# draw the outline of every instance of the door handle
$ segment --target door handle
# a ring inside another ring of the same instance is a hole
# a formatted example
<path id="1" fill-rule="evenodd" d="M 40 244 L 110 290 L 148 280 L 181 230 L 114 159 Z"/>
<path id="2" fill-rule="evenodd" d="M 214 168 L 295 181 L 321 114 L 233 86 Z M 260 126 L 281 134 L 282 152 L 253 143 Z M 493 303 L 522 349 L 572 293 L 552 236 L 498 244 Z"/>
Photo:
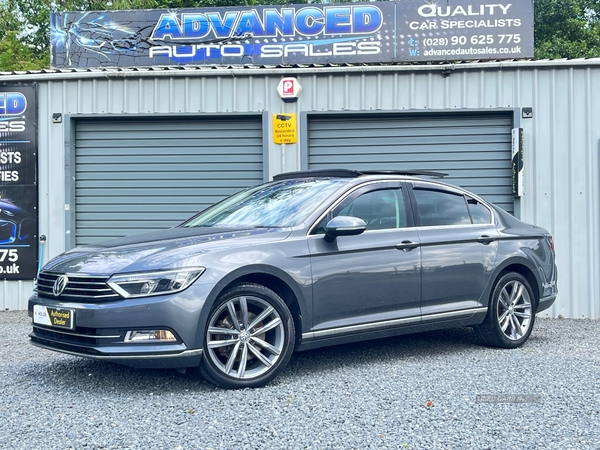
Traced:
<path id="1" fill-rule="evenodd" d="M 406 252 L 411 251 L 411 250 L 420 246 L 420 243 L 407 240 L 401 242 L 401 243 L 396 245 L 397 250 L 402 250 Z"/>
<path id="2" fill-rule="evenodd" d="M 496 238 L 486 235 L 481 235 L 477 240 L 478 242 L 483 244 L 486 245 L 494 241 L 495 239 Z"/>

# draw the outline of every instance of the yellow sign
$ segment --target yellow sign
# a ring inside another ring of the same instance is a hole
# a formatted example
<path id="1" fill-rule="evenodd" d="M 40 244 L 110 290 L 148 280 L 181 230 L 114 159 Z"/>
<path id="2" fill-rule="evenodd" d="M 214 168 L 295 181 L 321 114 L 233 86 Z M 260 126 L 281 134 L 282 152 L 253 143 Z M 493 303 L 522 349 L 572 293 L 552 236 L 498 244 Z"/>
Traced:
<path id="1" fill-rule="evenodd" d="M 281 114 L 273 114 L 273 139 L 275 144 L 292 144 L 297 142 L 297 127 L 296 114 L 279 113 Z"/>

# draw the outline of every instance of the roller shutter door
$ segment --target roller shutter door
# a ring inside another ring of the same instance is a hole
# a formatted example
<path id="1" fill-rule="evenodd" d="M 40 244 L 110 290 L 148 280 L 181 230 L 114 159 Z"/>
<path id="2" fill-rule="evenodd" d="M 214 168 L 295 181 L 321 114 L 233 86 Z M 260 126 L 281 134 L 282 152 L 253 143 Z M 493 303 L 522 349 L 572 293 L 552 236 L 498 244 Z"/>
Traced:
<path id="1" fill-rule="evenodd" d="M 76 245 L 88 244 L 111 238 L 172 227 L 208 206 L 244 188 L 261 183 L 263 179 L 263 158 L 262 117 L 253 117 L 174 119 L 94 119 L 77 121 L 75 131 L 75 196 Z"/>
<path id="2" fill-rule="evenodd" d="M 308 165 L 310 169 L 341 167 L 355 169 L 392 169 L 401 170 L 418 169 L 444 172 L 450 174 L 444 180 L 470 190 L 512 213 L 513 209 L 513 197 L 511 193 L 511 130 L 513 126 L 513 116 L 511 112 L 448 113 L 424 114 L 375 114 L 361 115 L 349 114 L 308 116 Z"/>

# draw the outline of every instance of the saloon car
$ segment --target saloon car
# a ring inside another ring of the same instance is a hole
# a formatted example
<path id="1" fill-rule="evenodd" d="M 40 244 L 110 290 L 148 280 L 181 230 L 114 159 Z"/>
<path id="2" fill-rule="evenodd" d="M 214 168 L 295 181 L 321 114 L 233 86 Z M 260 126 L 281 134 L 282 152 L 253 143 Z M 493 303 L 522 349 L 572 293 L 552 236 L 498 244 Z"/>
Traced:
<path id="1" fill-rule="evenodd" d="M 361 171 L 340 169 L 288 173 L 276 176 L 273 181 L 244 190 L 203 211 L 175 228 L 126 237 L 70 250 L 48 262 L 39 275 L 28 309 L 33 322 L 32 345 L 73 355 L 141 367 L 196 368 L 210 381 L 225 388 L 261 387 L 274 379 L 285 367 L 294 351 L 449 327 L 473 327 L 484 345 L 513 349 L 524 344 L 532 331 L 536 314 L 550 307 L 558 294 L 553 237 L 544 229 L 521 221 L 474 194 L 440 180 L 442 174 L 425 172 Z"/>

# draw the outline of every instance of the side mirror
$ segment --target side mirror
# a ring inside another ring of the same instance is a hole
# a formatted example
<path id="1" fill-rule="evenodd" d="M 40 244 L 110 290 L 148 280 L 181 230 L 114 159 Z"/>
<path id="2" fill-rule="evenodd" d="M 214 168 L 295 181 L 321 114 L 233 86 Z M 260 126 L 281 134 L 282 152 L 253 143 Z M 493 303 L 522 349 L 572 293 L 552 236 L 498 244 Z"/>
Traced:
<path id="1" fill-rule="evenodd" d="M 360 218 L 348 216 L 337 216 L 328 222 L 326 226 L 326 233 L 324 238 L 326 242 L 332 242 L 339 236 L 347 236 L 358 235 L 362 233 L 366 230 L 367 226 L 366 222 Z"/>

